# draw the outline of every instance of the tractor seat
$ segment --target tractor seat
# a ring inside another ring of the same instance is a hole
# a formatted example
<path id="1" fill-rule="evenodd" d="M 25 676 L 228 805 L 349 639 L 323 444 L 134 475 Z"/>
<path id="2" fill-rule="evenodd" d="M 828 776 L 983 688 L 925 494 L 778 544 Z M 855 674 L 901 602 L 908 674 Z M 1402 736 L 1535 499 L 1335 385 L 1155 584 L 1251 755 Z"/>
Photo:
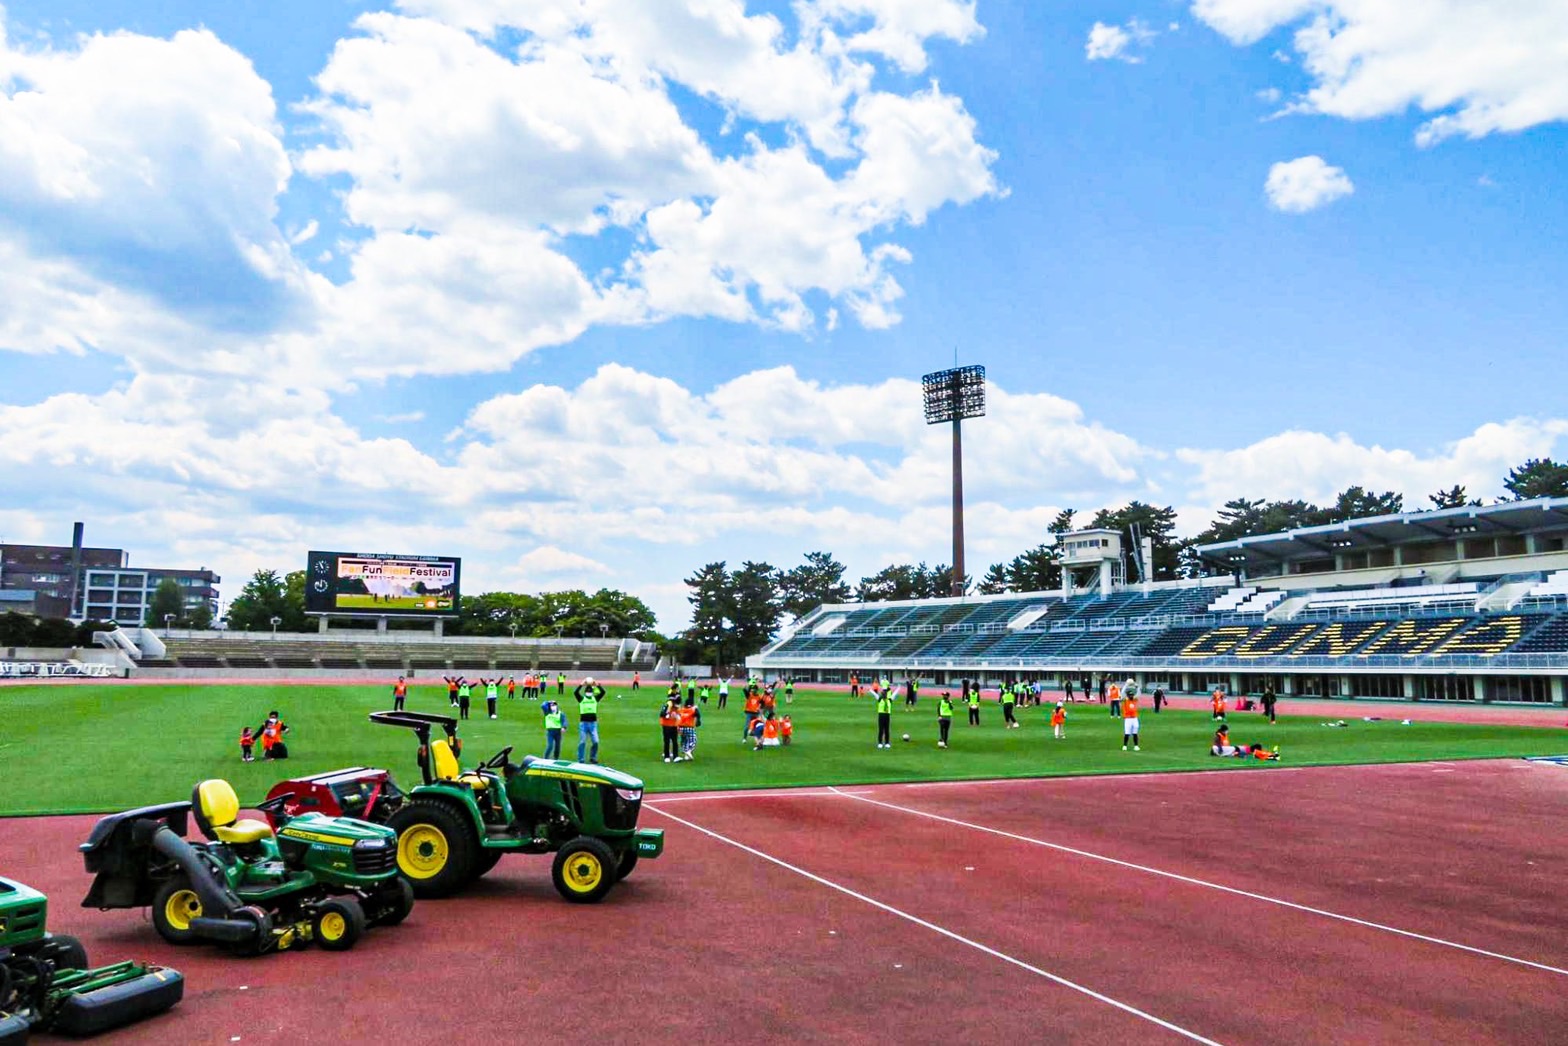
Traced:
<path id="1" fill-rule="evenodd" d="M 434 766 L 434 774 L 437 780 L 459 782 L 469 785 L 476 792 L 484 791 L 488 786 L 488 779 L 478 773 L 461 773 L 460 765 L 448 741 L 441 739 L 433 742 L 430 747 Z"/>
<path id="2" fill-rule="evenodd" d="M 198 827 L 207 838 L 220 842 L 240 845 L 252 844 L 273 836 L 272 828 L 264 821 L 238 818 L 240 807 L 236 793 L 229 783 L 220 779 L 211 779 L 199 783 L 193 791 L 191 805 Z"/>

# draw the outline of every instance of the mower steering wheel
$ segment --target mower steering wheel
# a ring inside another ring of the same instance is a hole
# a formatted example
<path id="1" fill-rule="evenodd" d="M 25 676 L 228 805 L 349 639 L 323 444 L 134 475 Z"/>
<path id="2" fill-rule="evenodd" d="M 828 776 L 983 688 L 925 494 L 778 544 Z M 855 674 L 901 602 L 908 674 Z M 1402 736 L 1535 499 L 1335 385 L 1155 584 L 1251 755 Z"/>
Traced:
<path id="1" fill-rule="evenodd" d="M 508 745 L 483 765 L 483 769 L 498 769 L 507 765 L 508 758 L 515 746 Z"/>
<path id="2" fill-rule="evenodd" d="M 258 804 L 254 809 L 265 812 L 281 811 L 285 804 L 294 799 L 295 793 L 287 792 Z"/>

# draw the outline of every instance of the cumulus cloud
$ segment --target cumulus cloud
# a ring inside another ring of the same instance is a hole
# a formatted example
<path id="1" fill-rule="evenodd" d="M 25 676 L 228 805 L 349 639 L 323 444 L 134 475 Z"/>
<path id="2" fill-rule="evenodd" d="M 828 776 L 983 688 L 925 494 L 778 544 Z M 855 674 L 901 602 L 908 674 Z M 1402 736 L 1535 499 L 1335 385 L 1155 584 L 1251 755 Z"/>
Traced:
<path id="1" fill-rule="evenodd" d="M 612 573 L 611 568 L 595 559 L 558 548 L 552 545 L 544 545 L 535 548 L 518 558 L 509 571 L 510 576 L 526 589 L 535 589 L 558 584 L 563 577 L 579 578 L 588 575 Z"/>
<path id="2" fill-rule="evenodd" d="M 1265 184 L 1265 192 L 1271 206 L 1285 213 L 1306 213 L 1353 193 L 1355 188 L 1343 169 L 1329 165 L 1320 156 L 1313 155 L 1271 165 Z"/>
<path id="3" fill-rule="evenodd" d="M 1291 43 L 1312 85 L 1295 103 L 1298 110 L 1355 119 L 1395 115 L 1413 108 L 1432 117 L 1417 130 L 1417 144 L 1431 145 L 1454 135 L 1475 138 L 1568 120 L 1568 6 L 1557 0 L 1501 0 L 1481 5 L 1467 0 L 1433 0 L 1417 4 L 1388 0 L 1193 0 L 1193 14 L 1238 45 L 1251 44 L 1280 29 L 1294 27 Z"/>
<path id="4" fill-rule="evenodd" d="M 1086 59 L 1090 61 L 1105 60 L 1119 60 L 1134 64 L 1140 63 L 1144 60 L 1134 49 L 1149 43 L 1157 34 L 1136 18 L 1120 26 L 1107 24 L 1096 21 L 1090 29 L 1085 46 Z"/>

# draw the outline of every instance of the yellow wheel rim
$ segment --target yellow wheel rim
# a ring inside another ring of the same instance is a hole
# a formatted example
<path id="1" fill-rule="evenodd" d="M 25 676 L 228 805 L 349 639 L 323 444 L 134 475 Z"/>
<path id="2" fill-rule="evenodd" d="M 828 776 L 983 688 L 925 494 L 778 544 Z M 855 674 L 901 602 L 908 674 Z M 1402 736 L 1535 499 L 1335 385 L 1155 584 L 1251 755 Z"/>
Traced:
<path id="1" fill-rule="evenodd" d="M 401 871 L 412 879 L 429 879 L 440 873 L 446 866 L 449 856 L 448 838 L 437 828 L 428 824 L 418 824 L 409 828 L 400 836 L 398 846 L 398 858 Z"/>
<path id="2" fill-rule="evenodd" d="M 347 928 L 347 922 L 342 914 L 334 911 L 324 914 L 320 919 L 318 931 L 320 936 L 323 940 L 336 942 L 344 938 Z"/>
<path id="3" fill-rule="evenodd" d="M 171 928 L 182 932 L 190 929 L 192 919 L 202 917 L 202 904 L 194 891 L 187 889 L 177 891 L 170 896 L 165 907 L 165 920 Z"/>
<path id="4" fill-rule="evenodd" d="M 572 855 L 565 864 L 564 877 L 568 887 L 575 892 L 584 893 L 592 891 L 600 884 L 604 873 L 603 867 L 599 859 L 591 853 L 584 851 Z"/>

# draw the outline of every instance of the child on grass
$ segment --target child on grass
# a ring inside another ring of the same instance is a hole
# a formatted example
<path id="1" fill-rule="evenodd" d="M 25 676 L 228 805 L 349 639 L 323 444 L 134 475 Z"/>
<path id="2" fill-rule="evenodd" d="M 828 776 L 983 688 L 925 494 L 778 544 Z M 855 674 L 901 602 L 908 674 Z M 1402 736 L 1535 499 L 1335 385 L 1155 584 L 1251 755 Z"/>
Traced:
<path id="1" fill-rule="evenodd" d="M 1058 702 L 1053 710 L 1050 721 L 1055 739 L 1063 739 L 1065 735 L 1065 724 L 1066 714 L 1063 702 Z"/>
<path id="2" fill-rule="evenodd" d="M 242 753 L 242 761 L 248 763 L 254 761 L 253 749 L 255 742 L 255 736 L 250 726 L 244 726 L 239 741 Z"/>

